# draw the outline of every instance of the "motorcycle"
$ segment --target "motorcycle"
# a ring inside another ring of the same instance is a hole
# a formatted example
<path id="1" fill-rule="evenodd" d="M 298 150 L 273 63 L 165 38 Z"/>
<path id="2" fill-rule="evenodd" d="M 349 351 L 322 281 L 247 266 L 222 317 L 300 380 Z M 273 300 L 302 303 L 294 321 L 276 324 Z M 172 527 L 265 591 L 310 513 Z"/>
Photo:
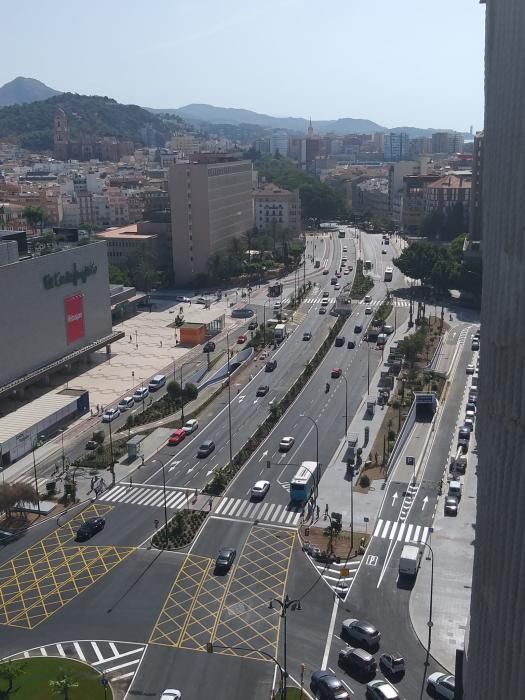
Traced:
<path id="1" fill-rule="evenodd" d="M 330 388 L 330 385 L 327 381 L 325 388 L 325 393 L 328 393 Z"/>

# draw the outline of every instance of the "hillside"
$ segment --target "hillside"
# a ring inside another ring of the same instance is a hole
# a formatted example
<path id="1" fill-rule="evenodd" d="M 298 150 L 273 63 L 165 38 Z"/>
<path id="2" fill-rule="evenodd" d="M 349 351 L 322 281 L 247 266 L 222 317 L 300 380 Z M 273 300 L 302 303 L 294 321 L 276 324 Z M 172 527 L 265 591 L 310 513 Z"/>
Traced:
<path id="1" fill-rule="evenodd" d="M 204 104 L 190 104 L 177 109 L 151 110 L 156 113 L 161 112 L 175 113 L 182 117 L 185 121 L 197 124 L 230 125 L 249 125 L 275 129 L 281 129 L 298 133 L 305 133 L 309 125 L 309 120 L 297 117 L 275 117 L 243 109 L 225 108 Z M 352 133 L 363 133 L 372 134 L 376 132 L 398 131 L 404 131 L 412 138 L 422 136 L 430 136 L 433 132 L 447 129 L 425 129 L 414 127 L 395 127 L 389 128 L 367 119 L 348 118 L 312 121 L 312 125 L 316 133 L 320 134 L 333 133 L 341 135 Z"/>
<path id="2" fill-rule="evenodd" d="M 114 137 L 120 140 L 130 140 L 138 144 L 142 143 L 141 128 L 148 126 L 155 130 L 159 145 L 164 143 L 181 119 L 171 117 L 172 124 L 149 111 L 135 105 L 123 105 L 108 97 L 94 96 L 86 96 L 70 93 L 63 93 L 43 101 L 0 108 L 0 138 L 15 141 L 22 147 L 31 150 L 52 150 L 54 117 L 58 107 L 62 107 L 66 113 L 72 141 L 86 136 L 105 137 Z"/>
<path id="3" fill-rule="evenodd" d="M 0 107 L 45 100 L 55 95 L 59 95 L 60 92 L 51 88 L 40 81 L 32 78 L 27 78 L 19 76 L 0 87 Z"/>

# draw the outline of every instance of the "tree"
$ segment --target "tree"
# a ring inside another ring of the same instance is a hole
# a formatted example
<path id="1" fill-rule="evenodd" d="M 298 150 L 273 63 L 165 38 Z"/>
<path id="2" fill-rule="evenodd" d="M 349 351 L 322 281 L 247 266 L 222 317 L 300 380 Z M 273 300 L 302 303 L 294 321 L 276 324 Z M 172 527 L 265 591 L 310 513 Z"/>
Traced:
<path id="1" fill-rule="evenodd" d="M 124 269 L 114 265 L 109 265 L 109 280 L 111 284 L 119 285 L 120 284 L 124 286 L 130 286 L 130 282 L 129 275 L 128 271 Z"/>
<path id="2" fill-rule="evenodd" d="M 50 680 L 49 683 L 53 690 L 53 694 L 62 695 L 63 700 L 69 700 L 69 692 L 72 688 L 76 688 L 80 684 L 76 681 L 75 677 L 63 670 L 60 670 L 56 680 Z"/>
<path id="3" fill-rule="evenodd" d="M 184 387 L 183 391 L 185 403 L 192 401 L 196 399 L 198 395 L 198 389 L 196 385 L 192 383 L 187 383 Z"/>
<path id="4" fill-rule="evenodd" d="M 104 443 L 105 437 L 105 432 L 101 430 L 99 431 L 93 432 L 92 438 L 98 445 L 102 445 Z"/>
<path id="5" fill-rule="evenodd" d="M 45 213 L 40 207 L 30 206 L 26 206 L 22 213 L 28 224 L 33 233 L 36 233 L 37 224 L 41 227 L 45 217 Z"/>
<path id="6" fill-rule="evenodd" d="M 8 682 L 8 688 L 3 691 L 3 697 L 8 698 L 13 690 L 14 681 L 19 677 L 25 673 L 26 662 L 14 661 L 4 661 L 0 663 L 0 678 Z"/>
<path id="7" fill-rule="evenodd" d="M 33 505 L 38 503 L 39 500 L 38 495 L 35 489 L 31 484 L 23 482 L 16 482 L 12 484 L 14 495 L 16 499 L 16 504 L 28 503 Z"/>
<path id="8" fill-rule="evenodd" d="M 15 495 L 11 484 L 6 482 L 1 484 L 0 485 L 0 511 L 4 513 L 6 518 L 10 518 L 12 509 L 13 509 L 16 503 Z"/>
<path id="9" fill-rule="evenodd" d="M 167 393 L 171 402 L 176 404 L 181 395 L 181 387 L 179 383 L 174 380 L 170 380 L 167 385 Z"/>

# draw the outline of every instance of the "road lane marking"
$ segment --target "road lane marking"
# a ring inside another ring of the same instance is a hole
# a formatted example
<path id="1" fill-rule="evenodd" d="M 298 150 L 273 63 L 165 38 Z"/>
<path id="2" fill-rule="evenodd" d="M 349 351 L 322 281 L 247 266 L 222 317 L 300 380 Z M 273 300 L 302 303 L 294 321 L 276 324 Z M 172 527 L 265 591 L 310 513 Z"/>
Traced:
<path id="1" fill-rule="evenodd" d="M 74 640 L 73 645 L 80 659 L 85 662 L 86 658 L 78 642 Z"/>

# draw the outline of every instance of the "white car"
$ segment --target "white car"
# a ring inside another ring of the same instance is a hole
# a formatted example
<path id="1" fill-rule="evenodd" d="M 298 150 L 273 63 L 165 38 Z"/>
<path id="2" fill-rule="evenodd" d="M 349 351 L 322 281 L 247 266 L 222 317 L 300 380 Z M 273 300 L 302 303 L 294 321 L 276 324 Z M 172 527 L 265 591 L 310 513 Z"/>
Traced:
<path id="1" fill-rule="evenodd" d="M 370 295 L 366 295 L 364 298 L 364 302 L 366 303 L 370 303 L 372 299 Z"/>
<path id="2" fill-rule="evenodd" d="M 190 434 L 197 430 L 199 426 L 198 421 L 195 419 L 190 419 L 182 426 L 182 430 L 187 434 Z"/>
<path id="3" fill-rule="evenodd" d="M 372 313 L 372 308 L 370 307 L 366 307 L 364 312 L 366 316 L 367 315 L 371 315 Z"/>
<path id="4" fill-rule="evenodd" d="M 279 444 L 279 450 L 282 452 L 286 452 L 290 450 L 293 445 L 295 441 L 295 437 L 288 436 L 282 438 Z"/>
<path id="5" fill-rule="evenodd" d="M 427 685 L 429 690 L 432 690 L 434 697 L 446 700 L 454 700 L 455 694 L 455 676 L 437 672 L 430 675 L 427 680 Z"/>
<path id="6" fill-rule="evenodd" d="M 336 290 L 339 290 L 340 288 L 340 284 L 338 283 L 337 282 L 334 286 L 335 291 Z"/>
<path id="7" fill-rule="evenodd" d="M 127 396 L 120 400 L 118 404 L 118 407 L 121 412 L 123 412 L 133 407 L 135 403 L 135 399 L 131 396 Z"/>
<path id="8" fill-rule="evenodd" d="M 366 697 L 370 700 L 399 700 L 400 697 L 396 688 L 386 681 L 377 679 L 369 682 L 366 687 Z"/>
<path id="9" fill-rule="evenodd" d="M 251 490 L 251 497 L 254 499 L 260 499 L 264 498 L 268 491 L 270 487 L 270 482 L 265 480 L 261 480 L 256 482 L 253 486 Z"/>
<path id="10" fill-rule="evenodd" d="M 475 371 L 475 367 L 474 364 L 468 364 L 466 367 L 466 374 L 469 375 L 473 375 Z"/>
<path id="11" fill-rule="evenodd" d="M 344 246 L 343 248 L 343 252 L 346 253 L 348 249 L 347 250 L 347 246 Z"/>
<path id="12" fill-rule="evenodd" d="M 348 275 L 350 271 L 347 269 L 346 268 L 343 272 L 344 275 Z"/>
<path id="13" fill-rule="evenodd" d="M 120 412 L 119 408 L 115 407 L 114 408 L 110 408 L 105 411 L 102 417 L 102 422 L 105 423 L 109 423 L 111 422 L 115 419 L 120 416 Z"/>
<path id="14" fill-rule="evenodd" d="M 180 691 L 175 689 L 166 689 L 162 694 L 160 700 L 180 700 L 182 696 Z"/>

